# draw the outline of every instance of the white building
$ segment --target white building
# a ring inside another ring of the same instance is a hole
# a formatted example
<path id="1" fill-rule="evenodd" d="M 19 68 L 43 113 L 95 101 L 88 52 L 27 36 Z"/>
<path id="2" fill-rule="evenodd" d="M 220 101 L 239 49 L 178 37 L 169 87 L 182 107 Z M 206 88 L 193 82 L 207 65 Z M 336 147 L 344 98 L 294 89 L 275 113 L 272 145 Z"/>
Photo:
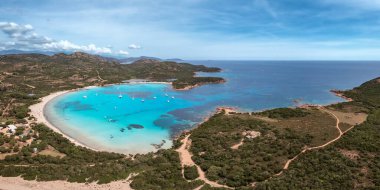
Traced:
<path id="1" fill-rule="evenodd" d="M 14 133 L 16 132 L 17 127 L 16 126 L 12 124 L 13 125 L 8 125 L 9 132 Z"/>

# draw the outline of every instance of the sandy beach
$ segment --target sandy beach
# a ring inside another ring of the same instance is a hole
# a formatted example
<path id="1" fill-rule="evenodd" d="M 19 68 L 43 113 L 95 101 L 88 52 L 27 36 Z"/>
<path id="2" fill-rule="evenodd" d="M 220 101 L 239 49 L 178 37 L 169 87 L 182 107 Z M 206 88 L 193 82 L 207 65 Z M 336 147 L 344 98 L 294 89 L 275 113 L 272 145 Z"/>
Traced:
<path id="1" fill-rule="evenodd" d="M 37 181 L 30 181 L 24 180 L 20 177 L 0 177 L 0 189 L 3 190 L 53 190 L 51 189 L 58 190 L 68 190 L 66 189 L 84 190 L 134 190 L 130 186 L 131 181 L 129 179 L 111 182 L 112 183 L 98 185 L 100 184 L 92 183 L 87 184 L 85 183 L 72 183 L 64 181 L 43 181 L 45 182 Z"/>
<path id="2" fill-rule="evenodd" d="M 153 82 L 133 82 L 121 83 L 124 84 L 172 84 L 172 82 L 157 82 L 151 81 Z"/>
<path id="3" fill-rule="evenodd" d="M 123 81 L 124 82 L 119 84 L 172 84 L 172 82 L 162 81 L 152 81 L 145 79 L 131 79 L 127 80 Z M 115 84 L 110 84 L 113 85 Z"/>
<path id="4" fill-rule="evenodd" d="M 330 90 L 330 92 L 339 97 L 349 102 L 353 101 L 353 99 L 351 98 L 347 98 L 349 97 L 344 96 L 343 92 L 339 90 Z"/>
<path id="5" fill-rule="evenodd" d="M 29 107 L 30 111 L 30 114 L 36 118 L 36 122 L 45 124 L 45 125 L 54 131 L 61 134 L 66 138 L 76 145 L 84 147 L 97 151 L 96 149 L 89 147 L 81 143 L 76 140 L 65 134 L 59 129 L 50 123 L 46 118 L 44 114 L 44 108 L 48 102 L 57 97 L 64 94 L 76 90 L 68 90 L 64 91 L 61 91 L 52 93 L 49 95 L 41 98 L 41 102 L 40 102 Z M 88 87 L 85 88 L 89 89 L 87 88 L 92 88 L 92 86 Z"/>
<path id="6" fill-rule="evenodd" d="M 71 133 L 66 133 L 64 129 L 61 129 L 50 122 L 46 116 L 44 110 L 47 104 L 52 100 L 58 97 L 67 93 L 73 92 L 86 89 L 96 88 L 98 86 L 90 86 L 86 87 L 77 89 L 62 91 L 52 93 L 44 97 L 40 98 L 40 102 L 29 107 L 30 111 L 30 115 L 34 116 L 36 119 L 36 123 L 42 123 L 44 124 L 55 132 L 61 134 L 66 138 L 76 145 L 90 149 L 96 151 L 100 151 L 115 152 L 124 154 L 128 155 L 129 154 L 133 154 L 142 153 L 143 149 L 141 148 L 124 150 L 126 149 L 109 148 L 111 147 L 104 146 L 100 143 L 93 140 L 85 136 L 73 136 L 69 134 Z M 145 150 L 147 152 L 156 151 L 159 149 L 155 149 L 151 149 Z M 156 83 L 154 82 L 141 82 L 136 84 L 146 83 L 147 84 Z M 166 141 L 170 141 L 170 139 L 165 139 Z M 118 85 L 116 84 L 112 84 L 108 86 L 114 85 Z M 126 83 L 129 84 L 131 83 Z"/>

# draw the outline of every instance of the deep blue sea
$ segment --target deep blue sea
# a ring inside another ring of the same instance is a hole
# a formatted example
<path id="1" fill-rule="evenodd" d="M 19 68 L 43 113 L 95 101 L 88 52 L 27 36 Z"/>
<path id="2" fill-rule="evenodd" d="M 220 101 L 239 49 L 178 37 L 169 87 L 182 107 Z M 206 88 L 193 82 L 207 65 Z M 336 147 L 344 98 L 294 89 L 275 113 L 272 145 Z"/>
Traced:
<path id="1" fill-rule="evenodd" d="M 302 103 L 327 104 L 343 100 L 330 93 L 330 89 L 350 89 L 366 81 L 380 76 L 380 62 L 351 61 L 218 61 L 189 61 L 193 63 L 219 67 L 224 70 L 219 73 L 198 73 L 199 76 L 220 76 L 226 79 L 227 83 L 206 85 L 186 91 L 174 91 L 169 84 L 125 84 L 91 88 L 65 94 L 54 99 L 45 107 L 45 114 L 49 121 L 64 133 L 93 148 L 124 153 L 144 153 L 155 150 L 152 144 L 163 144 L 163 148 L 169 148 L 172 144 L 170 138 L 184 130 L 190 129 L 198 124 L 206 117 L 213 113 L 218 106 L 228 106 L 237 107 L 243 111 L 255 111 L 272 108 L 293 106 L 296 99 Z"/>

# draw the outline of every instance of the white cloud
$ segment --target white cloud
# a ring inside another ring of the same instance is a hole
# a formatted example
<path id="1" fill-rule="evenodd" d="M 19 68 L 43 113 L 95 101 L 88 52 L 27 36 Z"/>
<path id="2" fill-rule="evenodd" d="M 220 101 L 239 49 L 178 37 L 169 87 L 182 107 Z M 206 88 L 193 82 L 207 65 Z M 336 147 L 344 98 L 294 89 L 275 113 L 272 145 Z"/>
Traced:
<path id="1" fill-rule="evenodd" d="M 111 49 L 106 47 L 97 47 L 96 45 L 92 44 L 85 46 L 83 46 L 77 45 L 69 41 L 65 40 L 61 40 L 59 41 L 55 41 L 48 43 L 41 44 L 41 49 L 53 51 L 63 51 L 61 50 L 68 51 L 82 51 L 94 53 L 99 54 L 111 54 L 113 53 Z"/>
<path id="2" fill-rule="evenodd" d="M 128 52 L 123 50 L 119 50 L 118 54 L 123 55 L 128 55 L 130 53 Z"/>
<path id="3" fill-rule="evenodd" d="M 20 25 L 16 23 L 10 22 L 0 22 L 0 31 L 4 32 L 8 37 L 12 41 L 4 42 L 0 43 L 0 49 L 12 49 L 35 50 L 60 51 L 82 51 L 90 53 L 101 54 L 108 54 L 121 55 L 123 56 L 128 55 L 128 51 L 120 50 L 114 53 L 110 47 L 98 47 L 94 44 L 84 45 L 79 45 L 71 42 L 67 40 L 55 40 L 45 36 L 41 36 L 34 32 L 34 28 L 29 24 L 25 25 Z"/>
<path id="4" fill-rule="evenodd" d="M 30 25 L 29 24 L 25 25 L 19 25 L 15 23 L 11 22 L 0 22 L 0 29 L 5 33 L 11 38 L 16 38 L 20 36 L 22 36 L 28 33 L 33 31 L 33 27 Z"/>
<path id="5" fill-rule="evenodd" d="M 143 48 L 139 45 L 133 44 L 131 44 L 127 47 L 130 49 L 140 49 Z"/>

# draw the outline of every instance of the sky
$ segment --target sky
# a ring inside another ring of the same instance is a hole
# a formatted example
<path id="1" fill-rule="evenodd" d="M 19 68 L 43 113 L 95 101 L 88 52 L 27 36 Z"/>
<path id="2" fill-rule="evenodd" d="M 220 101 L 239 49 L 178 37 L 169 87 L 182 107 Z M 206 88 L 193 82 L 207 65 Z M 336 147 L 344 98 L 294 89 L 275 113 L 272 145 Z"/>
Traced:
<path id="1" fill-rule="evenodd" d="M 178 58 L 190 60 L 380 60 L 380 0 L 55 0 L 1 0 L 0 7 L 0 50 L 14 49 L 25 50 L 62 52 L 79 51 L 116 57 L 153 56 L 163 58 Z"/>

